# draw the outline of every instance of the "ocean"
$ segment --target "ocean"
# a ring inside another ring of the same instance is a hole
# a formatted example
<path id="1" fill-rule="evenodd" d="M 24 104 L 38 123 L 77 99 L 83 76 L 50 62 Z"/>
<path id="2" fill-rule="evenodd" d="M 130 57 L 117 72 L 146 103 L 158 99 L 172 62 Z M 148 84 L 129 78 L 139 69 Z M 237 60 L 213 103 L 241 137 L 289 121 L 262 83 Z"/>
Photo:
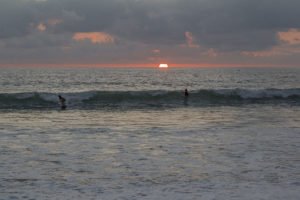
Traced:
<path id="1" fill-rule="evenodd" d="M 34 200 L 67 199 L 98 199 L 102 200 L 125 199 L 204 200 L 220 199 L 225 200 L 251 200 L 255 199 L 266 200 L 300 200 L 300 68 L 171 68 L 162 70 L 153 68 L 124 68 L 120 69 L 102 68 L 0 68 L 0 199 L 7 200 L 23 199 Z M 63 96 L 66 100 L 67 109 L 61 111 L 57 95 Z M 184 96 L 185 87 L 189 92 L 189 97 Z"/>

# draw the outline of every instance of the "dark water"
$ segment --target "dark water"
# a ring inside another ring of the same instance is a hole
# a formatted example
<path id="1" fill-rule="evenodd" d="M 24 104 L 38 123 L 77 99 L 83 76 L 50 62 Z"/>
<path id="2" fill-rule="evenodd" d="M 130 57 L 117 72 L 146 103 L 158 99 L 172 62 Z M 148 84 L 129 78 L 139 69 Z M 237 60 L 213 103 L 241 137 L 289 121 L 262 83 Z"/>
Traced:
<path id="1" fill-rule="evenodd" d="M 0 73 L 0 199 L 179 199 L 299 199 L 300 138 L 299 69 L 185 69 L 161 71 L 152 69 L 139 70 L 135 69 L 110 70 L 105 69 L 4 69 Z M 66 97 L 68 107 L 66 111 L 61 111 L 57 102 L 57 93 Z M 188 99 L 183 98 L 182 90 L 187 87 L 191 93 Z"/>

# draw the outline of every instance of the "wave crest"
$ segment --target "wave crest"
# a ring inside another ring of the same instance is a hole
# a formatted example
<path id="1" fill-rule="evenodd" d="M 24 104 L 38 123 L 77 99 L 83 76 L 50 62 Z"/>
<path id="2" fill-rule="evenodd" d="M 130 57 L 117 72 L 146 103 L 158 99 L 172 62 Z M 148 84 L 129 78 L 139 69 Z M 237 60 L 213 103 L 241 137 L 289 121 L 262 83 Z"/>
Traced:
<path id="1" fill-rule="evenodd" d="M 167 106 L 174 107 L 187 105 L 194 106 L 225 105 L 236 105 L 254 103 L 284 103 L 299 104 L 300 100 L 300 88 L 294 88 L 292 89 L 263 89 L 259 90 L 239 89 L 197 90 L 191 91 L 189 97 L 185 98 L 182 91 L 102 91 L 91 91 L 75 93 L 66 93 L 62 94 L 67 100 L 67 106 L 75 108 L 99 108 L 107 106 L 140 107 Z M 0 94 L 0 109 L 18 108 L 51 108 L 58 107 L 58 99 L 56 93 L 51 93 L 36 92 L 32 93 L 4 93 Z"/>

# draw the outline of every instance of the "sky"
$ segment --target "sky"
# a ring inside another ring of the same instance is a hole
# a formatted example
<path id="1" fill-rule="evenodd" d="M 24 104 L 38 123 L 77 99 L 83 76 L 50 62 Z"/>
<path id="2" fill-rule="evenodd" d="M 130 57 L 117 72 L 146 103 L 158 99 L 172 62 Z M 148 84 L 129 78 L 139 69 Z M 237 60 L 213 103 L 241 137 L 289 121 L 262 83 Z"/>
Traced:
<path id="1" fill-rule="evenodd" d="M 0 0 L 0 66 L 34 65 L 40 66 L 151 66 L 160 63 L 167 63 L 176 66 L 300 66 L 300 0 L 295 0 Z"/>

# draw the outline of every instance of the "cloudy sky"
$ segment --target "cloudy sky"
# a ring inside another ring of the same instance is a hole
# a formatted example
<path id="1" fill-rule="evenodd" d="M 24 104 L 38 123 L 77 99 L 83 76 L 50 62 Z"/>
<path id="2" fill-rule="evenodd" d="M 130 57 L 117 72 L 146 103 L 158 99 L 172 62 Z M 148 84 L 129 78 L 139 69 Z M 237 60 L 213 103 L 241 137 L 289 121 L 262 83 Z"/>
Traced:
<path id="1" fill-rule="evenodd" d="M 254 66 L 300 66 L 300 0 L 294 0 L 0 0 L 0 65 L 69 65 L 146 66 L 164 62 L 184 66 L 225 66 L 229 65 Z"/>

